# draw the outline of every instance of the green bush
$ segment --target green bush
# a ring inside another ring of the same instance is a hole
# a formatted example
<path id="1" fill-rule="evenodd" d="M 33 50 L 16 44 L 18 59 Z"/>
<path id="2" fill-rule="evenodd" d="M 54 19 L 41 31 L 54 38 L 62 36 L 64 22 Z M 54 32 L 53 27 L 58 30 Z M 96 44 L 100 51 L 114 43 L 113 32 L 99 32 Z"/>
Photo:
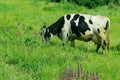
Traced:
<path id="1" fill-rule="evenodd" d="M 68 2 L 71 2 L 81 6 L 85 6 L 89 8 L 89 9 L 93 8 L 104 5 L 108 5 L 110 3 L 114 1 L 115 0 L 68 0 Z"/>
<path id="2" fill-rule="evenodd" d="M 65 1 L 61 0 L 50 0 L 50 2 L 68 2 L 73 3 L 80 6 L 85 6 L 89 8 L 89 9 L 94 8 L 100 6 L 107 5 L 111 3 L 114 3 L 119 4 L 120 2 L 117 0 L 63 0 Z"/>
<path id="3" fill-rule="evenodd" d="M 62 0 L 49 0 L 52 2 L 60 2 Z"/>

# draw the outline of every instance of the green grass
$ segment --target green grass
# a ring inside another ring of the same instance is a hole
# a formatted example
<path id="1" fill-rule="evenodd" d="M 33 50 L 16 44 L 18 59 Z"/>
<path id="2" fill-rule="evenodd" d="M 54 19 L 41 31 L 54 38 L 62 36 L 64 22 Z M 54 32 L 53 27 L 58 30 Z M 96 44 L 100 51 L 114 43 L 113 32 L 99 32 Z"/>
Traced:
<path id="1" fill-rule="evenodd" d="M 119 80 L 120 78 L 120 66 L 119 62 L 120 58 L 120 50 L 116 47 L 119 47 L 120 41 L 120 32 L 119 34 L 120 28 L 120 6 L 113 6 L 115 7 L 108 6 L 104 6 L 89 10 L 84 7 L 82 7 L 67 3 L 63 4 L 63 3 L 59 4 L 55 3 L 47 3 L 43 1 L 38 2 L 40 1 L 34 0 L 36 1 L 28 0 L 1 0 L 0 3 L 0 80 L 59 80 L 60 76 L 60 75 L 63 71 L 65 67 L 69 67 L 71 66 L 76 69 L 79 64 L 81 64 L 85 70 L 85 71 L 92 72 L 98 72 L 100 77 L 100 80 Z M 69 41 L 66 46 L 61 46 L 61 42 L 57 37 L 53 37 L 51 41 L 47 43 L 43 43 L 39 35 L 40 35 L 40 30 L 42 26 L 42 25 L 46 24 L 47 26 L 52 24 L 53 23 L 62 16 L 69 13 L 82 13 L 100 15 L 106 16 L 110 18 L 111 22 L 111 36 L 110 34 L 111 40 L 111 49 L 110 54 L 102 55 L 100 50 L 98 54 L 94 52 L 95 48 L 95 47 L 93 43 L 91 42 L 87 43 L 80 41 L 76 41 L 76 47 L 71 47 Z"/>

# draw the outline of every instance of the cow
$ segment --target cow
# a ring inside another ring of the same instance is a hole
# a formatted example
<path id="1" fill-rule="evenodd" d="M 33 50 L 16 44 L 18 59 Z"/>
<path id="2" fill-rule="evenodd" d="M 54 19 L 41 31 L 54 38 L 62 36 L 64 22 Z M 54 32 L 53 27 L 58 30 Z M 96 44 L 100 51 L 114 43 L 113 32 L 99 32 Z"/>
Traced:
<path id="1" fill-rule="evenodd" d="M 47 27 L 46 26 L 45 24 L 42 28 L 41 35 L 43 41 L 45 42 L 49 41 L 52 37 L 52 36 L 57 35 L 59 39 L 61 39 L 63 45 L 67 44 L 66 43 L 66 41 L 71 41 L 71 45 L 74 46 L 75 46 L 75 40 L 80 40 L 85 42 L 92 41 L 97 45 L 96 47 L 96 51 L 97 53 L 99 49 L 102 45 L 102 53 L 105 54 L 106 52 L 106 47 L 108 51 L 109 54 L 110 44 L 110 39 L 109 35 L 110 29 L 110 19 L 108 17 L 97 15 L 81 14 L 68 14 L 63 16 L 54 23 L 51 25 Z M 107 38 L 107 43 L 106 40 L 106 36 Z"/>

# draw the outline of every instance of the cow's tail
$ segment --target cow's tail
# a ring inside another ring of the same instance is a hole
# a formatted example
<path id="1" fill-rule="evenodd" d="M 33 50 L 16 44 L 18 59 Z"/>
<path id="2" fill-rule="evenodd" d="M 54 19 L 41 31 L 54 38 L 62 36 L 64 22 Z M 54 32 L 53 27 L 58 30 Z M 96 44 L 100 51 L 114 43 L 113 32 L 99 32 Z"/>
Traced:
<path id="1" fill-rule="evenodd" d="M 108 20 L 106 24 L 105 28 L 107 35 L 106 33 L 107 43 L 107 49 L 109 54 L 110 48 L 110 20 Z"/>

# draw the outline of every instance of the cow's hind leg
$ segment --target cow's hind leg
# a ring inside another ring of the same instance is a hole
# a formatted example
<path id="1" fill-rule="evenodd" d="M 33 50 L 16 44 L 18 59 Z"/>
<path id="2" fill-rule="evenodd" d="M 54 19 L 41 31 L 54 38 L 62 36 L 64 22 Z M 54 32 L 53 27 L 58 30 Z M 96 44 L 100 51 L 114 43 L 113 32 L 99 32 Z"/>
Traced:
<path id="1" fill-rule="evenodd" d="M 110 51 L 110 34 L 108 30 L 107 35 L 107 42 L 106 44 L 107 48 L 109 54 Z"/>
<path id="2" fill-rule="evenodd" d="M 106 41 L 104 40 L 102 44 L 102 45 L 103 52 L 101 53 L 105 54 L 106 52 Z"/>
<path id="3" fill-rule="evenodd" d="M 102 44 L 97 44 L 96 50 L 97 54 L 99 49 L 101 45 Z"/>

